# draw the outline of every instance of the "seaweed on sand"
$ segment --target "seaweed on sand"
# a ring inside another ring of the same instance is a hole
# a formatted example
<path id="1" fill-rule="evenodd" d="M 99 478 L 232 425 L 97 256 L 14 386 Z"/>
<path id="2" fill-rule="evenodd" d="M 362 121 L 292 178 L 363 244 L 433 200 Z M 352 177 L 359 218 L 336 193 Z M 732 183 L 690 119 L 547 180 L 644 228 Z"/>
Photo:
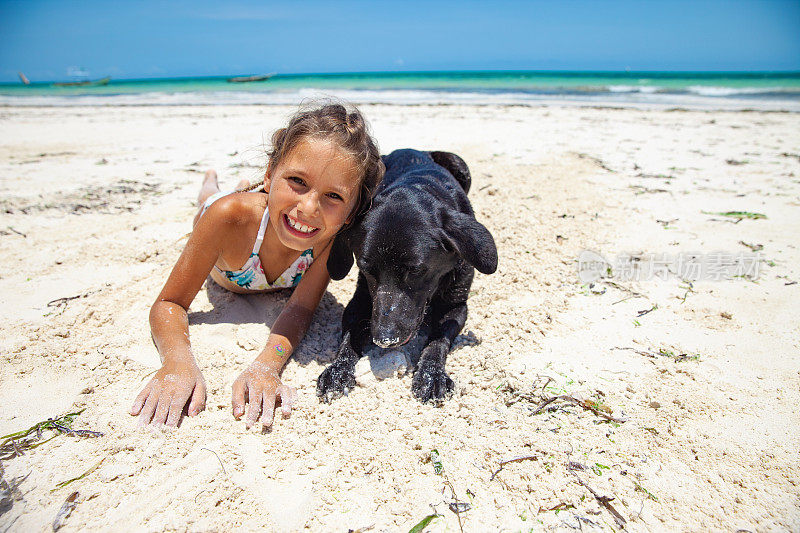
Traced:
<path id="1" fill-rule="evenodd" d="M 101 437 L 104 433 L 87 430 L 75 430 L 71 428 L 74 419 L 82 413 L 85 409 L 70 413 L 55 418 L 50 418 L 45 421 L 36 424 L 27 429 L 0 437 L 0 460 L 7 460 L 18 456 L 29 450 L 34 449 L 50 441 L 59 435 L 64 434 L 81 437 Z M 45 431 L 55 432 L 49 438 L 42 440 Z"/>

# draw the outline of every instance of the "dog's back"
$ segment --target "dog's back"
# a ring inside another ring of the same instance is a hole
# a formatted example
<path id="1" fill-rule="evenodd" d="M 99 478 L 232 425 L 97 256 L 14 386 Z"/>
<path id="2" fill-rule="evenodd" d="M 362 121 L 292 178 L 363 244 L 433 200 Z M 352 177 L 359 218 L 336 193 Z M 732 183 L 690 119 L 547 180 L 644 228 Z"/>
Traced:
<path id="1" fill-rule="evenodd" d="M 444 195 L 454 202 L 463 213 L 473 214 L 467 196 L 471 183 L 471 176 L 465 162 L 458 156 L 449 152 L 435 151 L 427 152 L 410 149 L 399 149 L 381 157 L 387 169 L 383 180 L 376 193 L 376 201 L 382 196 L 399 187 L 435 188 L 433 192 Z"/>

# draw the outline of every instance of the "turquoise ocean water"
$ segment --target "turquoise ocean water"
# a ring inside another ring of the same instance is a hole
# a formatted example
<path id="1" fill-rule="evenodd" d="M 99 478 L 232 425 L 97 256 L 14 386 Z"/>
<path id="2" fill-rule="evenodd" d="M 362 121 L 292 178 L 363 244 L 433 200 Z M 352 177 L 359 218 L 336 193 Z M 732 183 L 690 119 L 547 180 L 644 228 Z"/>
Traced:
<path id="1" fill-rule="evenodd" d="M 17 83 L 0 84 L 0 105 L 140 105 L 295 104 L 307 98 L 326 96 L 342 98 L 355 103 L 421 104 L 426 103 L 522 104 L 534 105 L 551 102 L 572 103 L 583 105 L 658 105 L 709 108 L 744 108 L 800 111 L 800 72 L 787 73 L 753 72 L 744 73 L 708 72 L 679 73 L 671 72 L 557 72 L 535 71 L 467 71 L 461 72 L 407 72 L 276 75 L 266 81 L 246 83 L 228 83 L 227 77 L 173 78 L 130 80 L 113 80 L 106 86 L 58 87 L 48 82 L 35 82 L 28 86 Z"/>

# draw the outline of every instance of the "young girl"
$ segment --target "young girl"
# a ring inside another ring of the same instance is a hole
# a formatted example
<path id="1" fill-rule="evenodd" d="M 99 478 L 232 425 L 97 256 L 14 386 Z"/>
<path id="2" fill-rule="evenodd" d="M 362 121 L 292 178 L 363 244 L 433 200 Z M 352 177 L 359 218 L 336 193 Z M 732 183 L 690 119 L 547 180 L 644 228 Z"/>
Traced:
<path id="1" fill-rule="evenodd" d="M 238 421 L 247 409 L 246 424 L 248 428 L 260 421 L 265 428 L 271 425 L 278 396 L 284 416 L 288 417 L 297 392 L 280 381 L 281 370 L 310 325 L 315 310 L 330 280 L 326 266 L 331 243 L 337 232 L 367 208 L 385 169 L 361 113 L 335 103 L 296 113 L 287 126 L 274 133 L 263 185 L 263 192 L 220 193 L 214 171 L 208 171 L 198 198 L 199 208 L 189 240 L 150 312 L 151 333 L 164 364 L 135 400 L 130 412 L 144 423 L 176 425 L 185 409 L 189 416 L 195 416 L 205 407 L 206 387 L 189 343 L 187 310 L 209 273 L 220 286 L 238 293 L 262 292 L 297 286 L 272 328 L 265 347 L 257 358 L 233 383 L 232 414 Z"/>

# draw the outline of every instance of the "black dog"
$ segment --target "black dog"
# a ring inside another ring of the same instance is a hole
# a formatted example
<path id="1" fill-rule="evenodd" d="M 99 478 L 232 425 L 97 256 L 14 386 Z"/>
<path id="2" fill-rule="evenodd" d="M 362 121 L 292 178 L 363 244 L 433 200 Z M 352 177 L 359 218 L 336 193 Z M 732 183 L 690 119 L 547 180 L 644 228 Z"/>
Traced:
<path id="1" fill-rule="evenodd" d="M 343 395 L 355 386 L 354 367 L 370 341 L 383 348 L 405 345 L 417 332 L 427 337 L 416 367 L 411 390 L 420 401 L 440 400 L 453 391 L 453 382 L 445 371 L 445 362 L 452 343 L 463 327 L 467 316 L 467 299 L 476 269 L 485 274 L 494 273 L 497 267 L 497 250 L 490 232 L 475 219 L 467 194 L 471 181 L 468 167 L 459 156 L 446 152 L 424 152 L 404 148 L 382 157 L 386 167 L 386 174 L 376 193 L 372 207 L 362 218 L 336 237 L 327 264 L 331 277 L 336 280 L 344 278 L 353 264 L 354 254 L 360 271 L 354 296 L 344 310 L 342 321 L 343 337 L 335 361 L 318 377 L 317 394 L 326 401 Z"/>

